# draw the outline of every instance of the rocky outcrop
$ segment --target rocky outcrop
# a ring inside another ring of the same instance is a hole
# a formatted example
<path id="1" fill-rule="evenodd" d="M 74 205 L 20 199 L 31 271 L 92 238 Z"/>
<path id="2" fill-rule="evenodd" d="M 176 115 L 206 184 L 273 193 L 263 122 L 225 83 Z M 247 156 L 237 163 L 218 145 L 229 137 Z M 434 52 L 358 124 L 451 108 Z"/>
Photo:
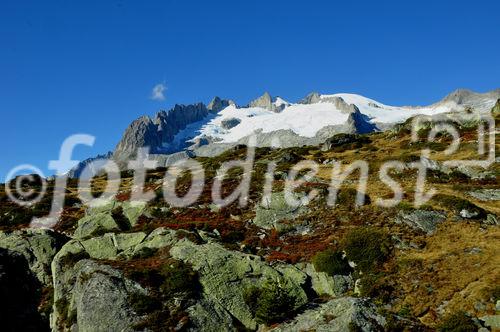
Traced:
<path id="1" fill-rule="evenodd" d="M 91 260 L 85 259 L 79 261 L 71 268 L 72 278 L 64 279 L 64 287 L 72 290 L 58 298 L 55 303 L 55 316 L 57 320 L 54 323 L 53 330 L 103 331 L 132 331 L 134 324 L 139 322 L 141 318 L 133 309 L 130 299 L 132 294 L 147 294 L 146 290 L 137 283 L 125 278 L 121 272 L 107 265 L 100 264 Z"/>
<path id="2" fill-rule="evenodd" d="M 267 92 L 265 92 L 262 96 L 254 100 L 249 103 L 248 107 L 258 107 L 266 109 L 273 112 L 281 112 L 285 107 L 289 105 L 289 104 L 280 98 L 278 97 L 274 97 L 274 98 Z"/>
<path id="3" fill-rule="evenodd" d="M 241 123 L 241 120 L 237 118 L 229 118 L 221 121 L 221 127 L 227 130 L 231 129 Z"/>
<path id="4" fill-rule="evenodd" d="M 138 148 L 145 147 L 149 147 L 149 152 L 154 154 L 157 153 L 170 153 L 178 151 L 177 149 L 169 149 L 169 145 L 173 140 L 176 134 L 190 124 L 201 120 L 208 116 L 211 110 L 201 103 L 186 105 L 176 105 L 171 109 L 167 111 L 161 111 L 157 113 L 154 119 L 144 116 L 134 121 L 126 130 L 122 138 L 118 144 L 113 154 L 114 158 L 121 160 L 135 156 Z M 223 106 L 225 102 L 221 100 L 220 102 L 214 101 L 212 109 L 216 109 Z"/>
<path id="5" fill-rule="evenodd" d="M 311 92 L 305 97 L 301 100 L 300 99 L 299 104 L 312 104 L 320 102 L 321 98 L 320 94 L 317 92 Z"/>
<path id="6" fill-rule="evenodd" d="M 336 275 L 332 276 L 324 272 L 317 272 L 312 264 L 308 263 L 302 266 L 302 270 L 309 276 L 311 282 L 311 286 L 314 291 L 317 295 L 326 295 L 334 297 L 340 297 L 344 295 L 347 291 L 353 288 L 354 282 L 351 276 L 347 275 Z"/>
<path id="7" fill-rule="evenodd" d="M 292 226 L 283 224 L 280 222 L 286 220 L 291 221 L 301 214 L 307 212 L 307 208 L 301 205 L 297 206 L 293 206 L 289 205 L 285 198 L 284 192 L 275 192 L 277 193 L 272 193 L 268 201 L 265 204 L 256 206 L 256 215 L 253 221 L 254 224 L 265 229 L 275 229 L 282 231 Z"/>
<path id="8" fill-rule="evenodd" d="M 306 274 L 291 266 L 286 269 L 276 269 L 263 262 L 260 257 L 227 250 L 217 243 L 208 243 L 201 245 L 197 245 L 183 239 L 171 247 L 170 254 L 176 259 L 190 263 L 194 270 L 198 271 L 200 282 L 203 288 L 203 298 L 215 304 L 218 310 L 226 311 L 249 329 L 255 329 L 257 324 L 251 310 L 245 302 L 244 295 L 246 290 L 252 287 L 261 287 L 267 282 L 279 282 L 290 297 L 295 298 L 295 307 L 297 308 L 307 303 L 307 296 L 302 287 L 306 282 L 307 278 Z"/>
<path id="9" fill-rule="evenodd" d="M 112 152 L 108 152 L 108 153 L 100 155 L 90 158 L 84 160 L 72 169 L 67 174 L 68 178 L 79 178 L 84 174 L 82 174 L 87 166 L 88 166 L 89 175 L 85 174 L 83 178 L 89 178 L 93 175 L 97 174 L 101 167 L 104 166 L 109 159 L 112 158 L 113 154 Z"/>
<path id="10" fill-rule="evenodd" d="M 477 199 L 481 201 L 500 201 L 500 189 L 479 189 L 474 191 L 470 191 L 468 194 L 476 199 Z"/>
<path id="11" fill-rule="evenodd" d="M 270 330 L 276 332 L 301 331 L 324 331 L 333 332 L 356 331 L 370 332 L 375 331 L 383 331 L 386 325 L 386 321 L 384 317 L 377 313 L 376 307 L 364 299 L 347 297 L 331 300 L 312 309 L 307 310 L 288 323 L 283 324 Z"/>
<path id="12" fill-rule="evenodd" d="M 216 113 L 231 105 L 235 105 L 235 103 L 231 100 L 222 99 L 217 96 L 212 99 L 212 101 L 207 105 L 207 109 L 214 113 Z"/>
<path id="13" fill-rule="evenodd" d="M 145 147 L 149 147 L 151 153 L 161 152 L 162 142 L 161 137 L 159 134 L 159 130 L 158 125 L 153 122 L 148 116 L 142 116 L 132 122 L 126 130 L 116 148 L 113 156 L 118 159 L 124 159 L 135 156 L 138 148 Z"/>
<path id="14" fill-rule="evenodd" d="M 97 325 L 109 321 L 114 330 L 131 330 L 131 324 L 138 319 L 137 315 L 131 311 L 130 305 L 127 301 L 128 297 L 135 292 L 144 293 L 145 291 L 138 284 L 127 279 L 121 273 L 108 266 L 96 263 L 88 259 L 103 260 L 131 259 L 146 248 L 157 249 L 170 246 L 178 241 L 175 231 L 159 228 L 148 235 L 142 232 L 117 234 L 109 233 L 85 240 L 74 239 L 65 244 L 52 260 L 51 268 L 53 273 L 54 303 L 51 325 L 53 331 L 68 330 L 74 325 L 81 331 L 107 331 L 107 325 Z M 113 302 L 113 306 L 108 305 Z M 97 306 L 98 310 L 92 306 Z"/>
<path id="15" fill-rule="evenodd" d="M 362 114 L 357 107 L 351 104 L 355 109 L 354 111 L 350 112 L 346 124 L 346 128 L 345 132 L 349 133 L 358 134 L 364 134 L 379 131 L 378 127 L 370 121 L 370 118 L 366 115 Z"/>
<path id="16" fill-rule="evenodd" d="M 421 210 L 412 210 L 410 211 L 400 211 L 396 219 L 396 223 L 403 223 L 416 230 L 423 232 L 428 235 L 432 235 L 436 230 L 437 226 L 441 223 L 446 220 L 446 214 L 442 212 L 435 211 Z"/>
<path id="17" fill-rule="evenodd" d="M 85 216 L 78 221 L 78 226 L 73 235 L 75 238 L 82 239 L 100 235 L 109 232 L 116 232 L 128 230 L 136 224 L 139 216 L 141 215 L 145 207 L 145 203 L 141 202 L 121 202 L 113 201 L 100 207 L 88 209 Z"/>
<path id="18" fill-rule="evenodd" d="M 42 229 L 26 229 L 16 231 L 9 233 L 0 232 L 0 248 L 4 248 L 21 254 L 25 259 L 31 271 L 42 285 L 46 287 L 51 285 L 52 281 L 51 270 L 51 263 L 55 255 L 68 239 L 50 230 Z"/>

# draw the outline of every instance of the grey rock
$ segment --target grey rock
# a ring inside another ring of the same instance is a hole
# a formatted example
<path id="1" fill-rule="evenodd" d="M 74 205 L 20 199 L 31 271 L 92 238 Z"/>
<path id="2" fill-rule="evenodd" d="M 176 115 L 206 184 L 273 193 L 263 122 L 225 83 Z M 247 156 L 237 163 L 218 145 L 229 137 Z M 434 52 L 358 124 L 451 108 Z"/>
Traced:
<path id="1" fill-rule="evenodd" d="M 281 271 L 270 266 L 262 261 L 260 257 L 228 250 L 216 243 L 209 243 L 201 245 L 196 245 L 184 239 L 172 246 L 170 252 L 173 258 L 190 263 L 194 270 L 198 271 L 201 284 L 203 288 L 203 297 L 218 306 L 218 310 L 225 310 L 231 315 L 240 321 L 246 328 L 255 329 L 257 324 L 249 308 L 245 303 L 243 295 L 246 289 L 254 286 L 259 287 L 270 281 L 279 283 L 289 295 L 296 299 L 296 309 L 307 302 L 307 297 L 299 282 L 305 282 L 306 278 L 305 274 L 296 269 L 286 269 Z"/>
<path id="2" fill-rule="evenodd" d="M 89 158 L 82 161 L 76 166 L 67 173 L 68 178 L 79 178 L 81 177 L 85 179 L 91 178 L 92 176 L 97 174 L 101 167 L 103 166 L 112 158 L 113 154 L 112 152 L 108 152 L 108 153 Z M 84 176 L 83 172 L 88 165 L 93 165 L 88 167 L 90 172 L 91 172 L 91 176 L 86 175 Z"/>
<path id="3" fill-rule="evenodd" d="M 414 229 L 421 231 L 429 235 L 433 234 L 436 229 L 438 224 L 446 220 L 446 216 L 444 213 L 436 211 L 418 210 L 412 210 L 410 211 L 400 211 L 396 219 L 396 223 L 403 223 L 409 226 Z"/>
<path id="4" fill-rule="evenodd" d="M 351 276 L 337 275 L 331 276 L 324 272 L 317 272 L 312 264 L 308 263 L 303 268 L 305 273 L 310 277 L 312 289 L 319 295 L 328 295 L 334 297 L 339 297 L 346 293 L 348 290 L 353 288 L 354 282 Z"/>
<path id="5" fill-rule="evenodd" d="M 59 318 L 56 329 L 67 329 L 92 332 L 97 331 L 133 331 L 133 325 L 139 322 L 141 318 L 132 308 L 129 298 L 134 293 L 146 294 L 146 290 L 136 283 L 125 278 L 121 272 L 108 266 L 87 259 L 77 262 L 73 268 L 74 278 L 69 280 L 71 291 L 65 294 L 64 300 L 60 302 L 66 304 L 67 309 L 61 308 L 61 305 L 55 307 Z M 76 316 L 76 320 L 70 318 Z"/>
<path id="6" fill-rule="evenodd" d="M 297 206 L 293 206 L 289 205 L 285 198 L 284 192 L 276 192 L 271 194 L 269 201 L 264 205 L 260 204 L 256 207 L 256 215 L 253 221 L 254 224 L 265 229 L 270 229 L 274 228 L 281 231 L 286 229 L 288 226 L 280 222 L 286 220 L 291 221 L 303 213 L 307 212 L 307 208 L 301 205 Z"/>
<path id="7" fill-rule="evenodd" d="M 145 210 L 145 202 L 125 202 L 111 201 L 101 206 L 87 209 L 86 214 L 83 218 L 78 221 L 78 225 L 73 235 L 75 238 L 82 239 L 88 238 L 94 236 L 101 235 L 108 232 L 117 232 L 125 230 L 123 227 L 127 226 L 128 228 L 135 226 L 139 217 Z M 124 220 L 128 220 L 128 225 L 118 224 L 113 215 L 114 211 L 116 212 L 120 207 L 124 218 L 121 222 L 122 224 Z"/>
<path id="8" fill-rule="evenodd" d="M 68 239 L 48 229 L 25 229 L 15 231 L 11 233 L 0 232 L 0 248 L 5 248 L 23 255 L 28 263 L 30 269 L 42 285 L 47 286 L 51 285 L 52 281 L 51 270 L 51 263 L 55 255 Z"/>
<path id="9" fill-rule="evenodd" d="M 192 327 L 189 331 L 218 332 L 227 332 L 238 331 L 234 326 L 233 320 L 230 314 L 224 309 L 207 299 L 202 299 L 186 310 L 189 315 Z"/>
<path id="10" fill-rule="evenodd" d="M 235 127 L 241 123 L 241 120 L 237 118 L 230 118 L 222 120 L 221 124 L 222 128 L 229 130 L 230 129 Z"/>
<path id="11" fill-rule="evenodd" d="M 290 322 L 282 324 L 279 326 L 270 330 L 275 332 L 302 331 L 333 332 L 337 332 L 352 331 L 353 327 L 365 332 L 378 331 L 382 331 L 386 325 L 386 321 L 384 317 L 377 313 L 377 309 L 365 299 L 348 297 L 334 299 L 315 308 L 310 309 L 300 314 Z"/>
<path id="12" fill-rule="evenodd" d="M 320 102 L 320 94 L 316 92 L 311 92 L 305 97 L 301 100 L 300 99 L 299 104 L 314 104 Z"/>
<path id="13" fill-rule="evenodd" d="M 147 116 L 143 116 L 132 122 L 125 132 L 122 138 L 115 149 L 113 157 L 118 160 L 124 160 L 136 156 L 138 148 L 149 147 L 151 154 L 179 152 L 179 145 L 173 144 L 174 136 L 182 130 L 188 125 L 203 120 L 213 112 L 201 103 L 186 105 L 176 105 L 171 109 L 167 111 L 159 111 L 153 120 Z M 211 106 L 214 111 L 217 109 L 216 102 Z M 170 143 L 174 145 L 169 148 Z"/>
<path id="14" fill-rule="evenodd" d="M 470 191 L 468 194 L 473 197 L 481 201 L 500 201 L 500 189 L 478 189 L 480 190 Z"/>
<path id="15" fill-rule="evenodd" d="M 222 99 L 217 96 L 212 99 L 212 101 L 207 105 L 207 109 L 211 111 L 212 112 L 216 113 L 231 105 L 234 105 L 234 102 L 231 100 Z"/>
<path id="16" fill-rule="evenodd" d="M 498 329 L 500 329 L 500 315 L 489 315 L 481 317 L 480 316 L 480 320 L 483 321 L 485 326 L 490 328 L 494 331 Z"/>

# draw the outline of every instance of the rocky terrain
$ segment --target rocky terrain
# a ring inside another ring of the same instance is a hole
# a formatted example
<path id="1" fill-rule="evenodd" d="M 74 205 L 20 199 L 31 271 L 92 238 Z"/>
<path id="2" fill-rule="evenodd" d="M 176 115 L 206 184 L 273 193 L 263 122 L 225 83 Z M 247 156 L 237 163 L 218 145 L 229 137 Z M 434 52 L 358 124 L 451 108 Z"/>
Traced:
<path id="1" fill-rule="evenodd" d="M 244 159 L 248 148 L 244 145 L 236 145 L 217 156 L 192 156 L 203 165 L 206 179 L 200 199 L 188 207 L 170 206 L 162 198 L 162 185 L 167 167 L 147 171 L 147 188 L 156 191 L 156 198 L 146 203 L 131 202 L 133 173 L 123 171 L 119 194 L 101 207 L 88 207 L 78 199 L 77 180 L 69 179 L 62 217 L 54 229 L 29 229 L 30 218 L 48 215 L 55 181 L 49 179 L 48 194 L 38 203 L 23 208 L 10 201 L 5 192 L 7 184 L 0 186 L 0 274 L 1 314 L 4 331 L 402 331 L 498 331 L 500 327 L 500 258 L 499 254 L 500 220 L 500 170 L 498 152 L 494 163 L 486 169 L 467 166 L 450 169 L 442 163 L 451 157 L 443 153 L 451 141 L 450 135 L 439 135 L 434 142 L 426 141 L 430 126 L 421 128 L 417 142 L 412 141 L 407 120 L 384 131 L 362 128 L 348 133 L 324 134 L 323 142 L 294 147 L 257 147 L 251 176 L 250 191 L 243 206 L 236 202 L 222 208 L 212 203 L 211 191 L 219 168 L 227 161 Z M 174 107 L 172 111 L 159 113 L 154 120 L 144 117 L 133 122 L 118 145 L 114 158 L 129 155 L 136 146 L 148 145 L 156 152 L 163 152 L 187 124 L 201 120 L 235 104 L 216 98 L 208 107 L 201 104 Z M 362 206 L 355 205 L 358 173 L 352 173 L 340 189 L 334 207 L 326 204 L 335 161 L 348 165 L 357 160 L 365 160 L 369 166 L 367 189 Z M 307 204 L 290 207 L 283 196 L 283 188 L 293 165 L 302 160 L 314 161 L 320 165 L 318 172 L 307 178 L 294 192 L 299 198 L 314 191 L 314 198 Z M 404 191 L 402 202 L 387 209 L 376 204 L 377 199 L 390 199 L 394 194 L 378 175 L 381 165 L 388 160 L 401 161 L 406 166 L 390 174 Z M 437 191 L 427 203 L 417 208 L 413 205 L 417 172 L 411 165 L 417 161 L 427 164 L 428 185 Z M 462 143 L 454 156 L 462 159 L 473 158 L 477 152 L 476 123 L 456 123 Z M 480 108 L 485 102 L 500 125 L 500 101 L 491 109 L 489 98 L 458 91 L 443 101 L 461 105 L 466 100 L 473 100 Z M 250 105 L 277 114 L 292 106 L 265 95 Z M 243 170 L 235 168 L 222 181 L 222 192 L 227 195 L 237 188 L 244 175 Z M 331 96 L 336 108 L 344 110 L 356 129 L 356 114 L 363 115 L 363 108 Z M 277 162 L 271 196 L 262 202 L 267 164 Z M 89 190 L 98 197 L 108 181 L 105 174 L 94 178 Z M 191 175 L 182 173 L 176 184 L 176 191 L 180 196 L 189 190 Z M 426 147 L 432 150 L 432 159 L 421 158 L 420 151 Z M 315 103 L 321 95 L 309 95 L 303 103 Z M 26 187 L 40 191 L 39 183 L 25 183 Z M 496 134 L 496 152 L 500 150 L 500 139 Z M 365 125 L 381 127 L 375 122 L 367 121 Z M 374 103 L 370 108 L 384 108 Z"/>

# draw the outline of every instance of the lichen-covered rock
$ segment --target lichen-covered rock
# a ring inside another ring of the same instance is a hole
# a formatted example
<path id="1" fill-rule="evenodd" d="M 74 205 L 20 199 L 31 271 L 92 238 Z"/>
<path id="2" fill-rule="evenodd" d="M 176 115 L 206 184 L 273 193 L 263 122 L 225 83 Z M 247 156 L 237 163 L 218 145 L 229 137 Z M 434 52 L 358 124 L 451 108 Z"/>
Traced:
<path id="1" fill-rule="evenodd" d="M 132 331 L 135 323 L 139 322 L 141 317 L 135 312 L 129 299 L 133 293 L 146 294 L 146 290 L 136 283 L 125 278 L 121 272 L 109 266 L 100 264 L 88 259 L 84 259 L 77 262 L 72 269 L 74 277 L 67 280 L 70 291 L 56 300 L 55 309 L 58 319 L 52 330 L 77 330 L 82 332 L 107 331 Z"/>
<path id="2" fill-rule="evenodd" d="M 210 300 L 202 299 L 186 310 L 188 313 L 190 318 L 190 322 L 192 326 L 191 331 L 216 332 L 232 332 L 237 330 L 231 316 L 227 311 L 211 302 Z"/>
<path id="3" fill-rule="evenodd" d="M 262 287 L 265 282 L 281 280 L 283 287 L 289 296 L 295 299 L 295 307 L 298 308 L 307 302 L 306 293 L 298 282 L 307 280 L 305 274 L 296 269 L 284 273 L 263 262 L 260 257 L 228 250 L 216 243 L 210 243 L 198 245 L 186 240 L 181 240 L 171 247 L 170 254 L 175 258 L 190 263 L 195 271 L 199 272 L 199 279 L 203 289 L 203 297 L 211 301 L 218 306 L 220 310 L 225 310 L 243 324 L 246 328 L 254 329 L 258 326 L 250 309 L 245 302 L 243 293 L 251 287 Z"/>
<path id="4" fill-rule="evenodd" d="M 19 230 L 9 233 L 0 232 L 0 248 L 5 248 L 20 253 L 25 257 L 30 269 L 43 286 L 49 286 L 52 282 L 51 270 L 50 266 L 53 259 L 57 252 L 68 239 L 50 230 L 44 229 L 25 229 Z"/>
<path id="5" fill-rule="evenodd" d="M 317 272 L 312 264 L 306 264 L 303 268 L 304 272 L 310 277 L 312 289 L 319 295 L 328 295 L 333 297 L 337 297 L 341 296 L 349 290 L 353 288 L 354 282 L 351 276 L 337 275 L 331 276 L 324 272 Z"/>
<path id="6" fill-rule="evenodd" d="M 275 332 L 302 331 L 331 332 L 358 331 L 368 332 L 379 331 L 383 331 L 386 324 L 385 318 L 377 313 L 376 308 L 365 299 L 347 297 L 334 299 L 315 308 L 307 310 L 299 315 L 289 323 L 282 324 L 279 326 L 270 330 Z"/>
<path id="7" fill-rule="evenodd" d="M 279 222 L 286 220 L 290 221 L 307 211 L 307 208 L 302 205 L 297 206 L 293 206 L 288 203 L 283 192 L 272 193 L 266 205 L 258 205 L 256 208 L 256 215 L 253 221 L 254 224 L 265 229 L 270 229 L 274 228 L 280 231 L 287 229 L 289 226 Z"/>
<path id="8" fill-rule="evenodd" d="M 412 228 L 423 232 L 429 235 L 433 234 L 436 230 L 438 224 L 446 220 L 446 216 L 444 213 L 436 211 L 420 210 L 412 210 L 410 211 L 400 211 L 396 219 L 396 223 L 402 223 L 407 225 Z"/>
<path id="9" fill-rule="evenodd" d="M 78 221 L 78 226 L 73 235 L 76 238 L 83 239 L 104 234 L 108 232 L 119 232 L 135 226 L 140 215 L 144 212 L 145 206 L 145 202 L 124 202 L 112 201 L 104 205 L 88 209 L 85 216 Z"/>
<path id="10" fill-rule="evenodd" d="M 481 201 L 500 201 L 500 189 L 480 189 L 478 190 L 472 191 L 468 193 L 471 196 Z"/>

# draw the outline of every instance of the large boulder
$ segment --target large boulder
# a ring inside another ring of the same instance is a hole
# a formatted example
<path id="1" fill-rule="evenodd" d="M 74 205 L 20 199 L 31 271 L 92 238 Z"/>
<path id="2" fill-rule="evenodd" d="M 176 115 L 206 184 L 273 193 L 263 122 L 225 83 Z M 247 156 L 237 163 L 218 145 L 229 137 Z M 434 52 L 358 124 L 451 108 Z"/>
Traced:
<path id="1" fill-rule="evenodd" d="M 75 263 L 72 268 L 73 278 L 67 279 L 67 285 L 71 290 L 56 300 L 54 308 L 57 319 L 54 323 L 53 330 L 76 330 L 81 332 L 108 331 L 132 331 L 134 324 L 140 322 L 141 318 L 134 310 L 130 298 L 134 294 L 147 294 L 146 290 L 137 283 L 125 278 L 121 272 L 107 265 L 100 264 L 88 259 L 84 259 Z"/>
<path id="2" fill-rule="evenodd" d="M 301 205 L 297 206 L 293 206 L 288 203 L 283 192 L 271 193 L 270 199 L 264 204 L 256 206 L 256 215 L 252 222 L 259 227 L 266 229 L 270 229 L 274 228 L 280 231 L 287 229 L 289 226 L 280 222 L 287 220 L 290 221 L 307 211 L 306 207 Z"/>
<path id="3" fill-rule="evenodd" d="M 51 268 L 51 263 L 55 255 L 67 240 L 64 236 L 47 229 L 25 229 L 15 231 L 10 233 L 0 232 L 0 248 L 8 249 L 22 254 L 28 263 L 29 268 L 43 286 L 47 287 L 52 284 Z"/>
<path id="4" fill-rule="evenodd" d="M 126 202 L 110 201 L 108 203 L 98 207 L 89 208 L 83 218 L 78 221 L 78 225 L 73 236 L 79 239 L 83 239 L 101 235 L 110 232 L 117 232 L 127 230 L 136 225 L 138 219 L 145 209 L 145 202 Z"/>
<path id="5" fill-rule="evenodd" d="M 343 275 L 336 275 L 332 276 L 324 272 L 317 272 L 312 264 L 307 263 L 302 268 L 309 277 L 311 281 L 311 288 L 319 295 L 326 295 L 334 297 L 338 297 L 344 295 L 348 290 L 353 288 L 354 282 L 351 276 Z"/>
<path id="6" fill-rule="evenodd" d="M 299 315 L 290 322 L 281 325 L 270 330 L 275 332 L 296 331 L 336 332 L 353 331 L 361 331 L 366 332 L 379 331 L 383 331 L 386 324 L 385 318 L 377 313 L 376 307 L 364 299 L 348 297 L 334 299 L 315 308 L 307 310 Z"/>
<path id="7" fill-rule="evenodd" d="M 253 287 L 261 288 L 268 281 L 279 282 L 290 297 L 295 299 L 295 309 L 307 303 L 307 296 L 302 286 L 307 282 L 307 276 L 298 269 L 291 267 L 293 271 L 274 268 L 262 261 L 260 257 L 228 250 L 216 243 L 209 243 L 198 245 L 184 239 L 171 247 L 170 252 L 173 258 L 189 263 L 195 271 L 199 272 L 199 279 L 203 289 L 203 297 L 218 306 L 218 310 L 224 310 L 234 317 L 247 328 L 254 329 L 258 326 L 251 310 L 245 302 L 244 295 L 247 290 Z"/>
<path id="8" fill-rule="evenodd" d="M 148 235 L 142 232 L 117 234 L 113 233 L 108 233 L 101 236 L 85 240 L 73 239 L 66 243 L 55 256 L 52 262 L 54 293 L 54 305 L 51 326 L 54 331 L 67 329 L 76 324 L 80 331 L 99 331 L 104 330 L 105 324 L 101 329 L 96 323 L 117 319 L 123 321 L 108 326 L 117 327 L 106 330 L 122 330 L 123 326 L 128 326 L 138 318 L 131 314 L 130 308 L 126 306 L 124 300 L 133 292 L 143 292 L 138 284 L 124 278 L 121 273 L 105 265 L 96 263 L 88 259 L 101 260 L 107 260 L 128 259 L 135 256 L 146 248 L 157 249 L 170 246 L 179 241 L 175 231 L 162 228 L 158 228 Z M 96 307 L 109 305 L 109 298 L 119 304 L 116 308 L 98 310 L 103 312 L 92 312 L 94 303 Z M 106 302 L 106 294 L 110 296 Z"/>

